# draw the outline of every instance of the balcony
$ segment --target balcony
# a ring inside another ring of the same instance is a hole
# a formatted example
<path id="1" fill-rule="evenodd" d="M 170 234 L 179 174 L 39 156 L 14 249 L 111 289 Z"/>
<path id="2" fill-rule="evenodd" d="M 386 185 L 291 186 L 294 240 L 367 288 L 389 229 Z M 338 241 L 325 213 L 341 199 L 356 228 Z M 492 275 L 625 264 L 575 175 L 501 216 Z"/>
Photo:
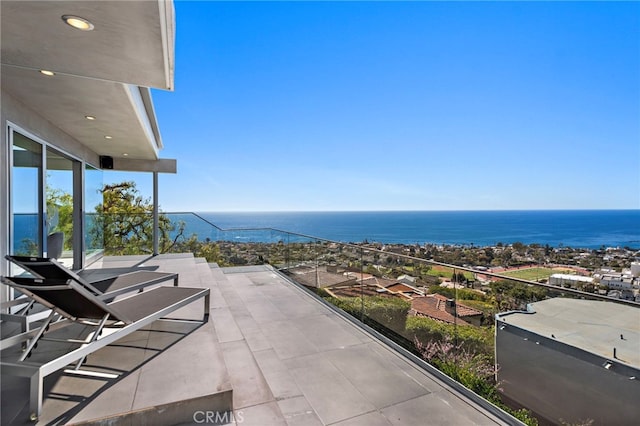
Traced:
<path id="1" fill-rule="evenodd" d="M 128 267 L 141 264 L 180 274 L 180 285 L 210 288 L 212 297 L 210 321 L 201 327 L 185 324 L 182 328 L 167 330 L 155 327 L 131 340 L 97 352 L 89 361 L 107 370 L 121 370 L 121 378 L 101 382 L 62 376 L 49 379 L 41 422 L 137 421 L 139 415 L 152 424 L 205 423 L 211 420 L 241 424 L 521 424 L 507 410 L 530 424 L 567 422 L 605 424 L 607 414 L 618 413 L 620 421 L 640 415 L 637 405 L 628 403 L 625 395 L 637 395 L 638 360 L 629 349 L 640 345 L 640 310 L 635 302 L 615 300 L 579 289 L 541 284 L 536 280 L 432 261 L 416 248 L 344 243 L 272 229 L 221 229 L 192 213 L 164 214 L 176 226 L 159 241 L 164 255 L 130 255 L 125 235 L 110 240 L 105 250 L 112 253 L 91 268 Z M 3 378 L 3 423 L 29 419 L 25 404 L 26 384 Z M 601 336 L 592 329 L 608 328 L 619 340 L 617 356 L 583 341 Z M 151 253 L 151 239 L 136 234 L 136 244 L 141 253 Z M 589 391 L 599 383 L 607 383 L 607 397 Z M 579 314 L 589 316 L 590 321 L 578 318 L 579 328 L 565 325 Z M 562 325 L 552 319 L 564 310 Z M 448 286 L 428 285 L 444 278 Z M 548 311 L 549 302 L 563 307 Z M 619 315 L 610 325 L 606 316 Z"/>
<path id="2" fill-rule="evenodd" d="M 361 327 L 315 296 L 295 284 L 268 265 L 221 268 L 187 254 L 165 254 L 154 257 L 140 256 L 106 257 L 91 268 L 129 267 L 140 263 L 180 274 L 180 286 L 210 287 L 212 298 L 209 322 L 199 327 L 186 323 L 168 328 L 155 325 L 90 356 L 88 362 L 92 367 L 121 374 L 117 379 L 79 378 L 62 374 L 46 378 L 43 412 L 37 423 L 103 424 L 140 423 L 142 417 L 149 424 L 205 423 L 212 420 L 225 424 L 267 425 L 360 424 L 511 424 L 510 417 L 469 393 L 463 392 L 438 372 L 415 363 L 388 346 L 375 333 Z M 2 375 L 2 424 L 29 424 L 27 380 Z M 184 317 L 194 314 L 188 310 L 175 314 Z"/>

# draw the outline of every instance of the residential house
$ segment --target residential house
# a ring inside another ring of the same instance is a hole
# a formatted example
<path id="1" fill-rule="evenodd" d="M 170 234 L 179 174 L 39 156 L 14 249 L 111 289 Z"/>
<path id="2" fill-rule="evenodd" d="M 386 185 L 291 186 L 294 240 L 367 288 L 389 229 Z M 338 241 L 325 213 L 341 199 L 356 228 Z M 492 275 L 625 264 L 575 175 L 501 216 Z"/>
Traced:
<path id="1" fill-rule="evenodd" d="M 451 324 L 464 325 L 473 325 L 480 326 L 482 319 L 482 312 L 473 308 L 464 305 L 442 295 L 438 294 L 432 294 L 421 297 L 417 297 L 413 298 L 410 313 L 417 316 L 423 316 L 431 318 L 435 320 Z"/>

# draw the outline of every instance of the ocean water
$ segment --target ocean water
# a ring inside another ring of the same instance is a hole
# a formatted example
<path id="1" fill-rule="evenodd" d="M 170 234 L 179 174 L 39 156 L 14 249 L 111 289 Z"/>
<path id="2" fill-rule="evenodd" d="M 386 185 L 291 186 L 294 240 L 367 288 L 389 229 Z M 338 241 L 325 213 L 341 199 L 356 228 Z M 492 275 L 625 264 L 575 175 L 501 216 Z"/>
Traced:
<path id="1" fill-rule="evenodd" d="M 494 245 L 499 242 L 506 244 L 515 242 L 547 244 L 553 247 L 565 246 L 579 248 L 622 247 L 629 246 L 640 250 L 640 210 L 557 210 L 553 211 L 422 211 L 386 212 L 307 212 L 225 213 L 207 212 L 198 214 L 220 228 L 272 228 L 342 242 L 371 242 L 413 244 L 419 243 L 456 244 L 483 246 Z M 211 231 L 212 227 L 195 216 L 187 214 L 172 214 L 168 212 L 170 219 L 186 221 L 187 234 L 195 233 L 203 239 L 207 237 L 215 239 L 221 235 Z M 15 242 L 34 234 L 37 230 L 35 215 L 16 215 L 15 220 Z"/>
<path id="2" fill-rule="evenodd" d="M 514 242 L 548 244 L 553 247 L 565 246 L 578 248 L 625 247 L 640 248 L 640 210 L 537 210 L 533 211 L 442 211 L 324 212 L 198 213 L 203 217 L 222 228 L 251 227 L 269 227 L 342 242 L 360 242 L 366 240 L 370 242 L 413 244 L 417 243 L 460 244 L 483 246 Z"/>

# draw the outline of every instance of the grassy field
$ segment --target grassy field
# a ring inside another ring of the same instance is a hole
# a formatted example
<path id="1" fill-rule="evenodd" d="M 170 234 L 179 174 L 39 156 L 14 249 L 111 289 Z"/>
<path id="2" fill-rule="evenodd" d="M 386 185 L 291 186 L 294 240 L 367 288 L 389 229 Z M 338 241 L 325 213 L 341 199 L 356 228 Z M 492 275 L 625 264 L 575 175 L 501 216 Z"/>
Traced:
<path id="1" fill-rule="evenodd" d="M 575 272 L 569 269 L 536 267 L 532 267 L 530 268 L 526 268 L 499 273 L 502 275 L 533 281 L 547 280 L 554 273 L 574 274 Z M 433 265 L 427 274 L 433 276 L 451 279 L 453 273 L 453 269 L 437 265 Z M 464 276 L 469 280 L 473 280 L 474 276 L 473 273 L 464 271 Z M 409 272 L 413 271 L 413 267 L 404 267 Z"/>
<path id="2" fill-rule="evenodd" d="M 503 275 L 527 280 L 534 281 L 543 280 L 547 280 L 552 274 L 559 273 L 571 273 L 574 271 L 568 270 L 562 270 L 549 268 L 539 267 L 534 267 L 530 268 L 516 270 L 500 273 Z"/>
<path id="3" fill-rule="evenodd" d="M 433 265 L 427 274 L 430 275 L 440 277 L 451 278 L 453 274 L 453 269 L 437 265 Z M 473 280 L 474 277 L 472 272 L 461 271 L 459 270 L 456 272 L 463 272 L 465 277 L 469 280 Z"/>

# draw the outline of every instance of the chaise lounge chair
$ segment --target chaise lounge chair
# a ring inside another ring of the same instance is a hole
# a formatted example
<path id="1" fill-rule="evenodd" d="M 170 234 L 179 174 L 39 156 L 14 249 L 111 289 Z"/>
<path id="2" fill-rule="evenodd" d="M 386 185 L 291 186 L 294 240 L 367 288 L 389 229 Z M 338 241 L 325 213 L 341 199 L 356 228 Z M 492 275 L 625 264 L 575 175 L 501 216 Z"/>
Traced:
<path id="1" fill-rule="evenodd" d="M 158 287 L 141 293 L 137 293 L 108 303 L 74 280 L 29 278 L 23 277 L 1 277 L 2 282 L 17 289 L 24 294 L 51 309 L 51 313 L 23 352 L 14 347 L 3 351 L 1 363 L 2 373 L 30 378 L 30 411 L 32 420 L 36 420 L 41 414 L 43 398 L 43 378 L 77 361 L 74 369 L 64 371 L 68 373 L 91 375 L 105 374 L 79 369 L 86 356 L 145 326 L 168 315 L 176 310 L 204 297 L 204 307 L 203 322 L 208 321 L 210 289 L 179 287 Z M 48 359 L 49 352 L 38 353 L 39 362 L 31 362 L 27 360 L 36 349 L 38 342 L 48 340 L 48 329 L 56 315 L 61 315 L 65 321 L 95 327 L 94 332 L 85 340 L 68 341 L 81 346 L 77 348 L 68 350 L 54 359 Z M 102 334 L 102 330 L 106 326 L 118 328 L 115 332 Z"/>
<path id="2" fill-rule="evenodd" d="M 146 269 L 133 271 L 129 268 L 118 268 L 110 271 L 112 276 L 106 276 L 98 270 L 85 270 L 77 273 L 69 269 L 54 259 L 25 256 L 6 255 L 7 259 L 38 278 L 71 280 L 77 283 L 106 302 L 113 300 L 116 296 L 136 290 L 141 291 L 147 287 L 167 281 L 173 280 L 174 286 L 178 286 L 178 274 L 152 271 Z M 29 337 L 31 323 L 44 319 L 48 313 L 41 311 L 32 315 L 28 314 L 33 305 L 33 300 L 26 304 L 21 299 L 5 303 L 1 307 L 6 308 L 19 305 L 24 305 L 19 311 L 12 314 L 0 313 L 0 319 L 19 324 L 20 331 L 9 338 L 3 338 L 0 345 L 0 349 L 19 343 Z M 92 280 L 92 276 L 97 278 Z M 123 270 L 128 272 L 122 273 Z"/>
<path id="3" fill-rule="evenodd" d="M 86 270 L 75 273 L 54 259 L 24 256 L 6 255 L 7 259 L 39 278 L 46 279 L 61 279 L 72 280 L 97 294 L 103 295 L 103 297 L 114 297 L 121 294 L 140 289 L 169 280 L 173 280 L 176 287 L 178 284 L 178 274 L 152 271 L 148 270 L 138 270 L 114 275 L 109 277 L 92 280 L 91 273 L 96 272 Z"/>

